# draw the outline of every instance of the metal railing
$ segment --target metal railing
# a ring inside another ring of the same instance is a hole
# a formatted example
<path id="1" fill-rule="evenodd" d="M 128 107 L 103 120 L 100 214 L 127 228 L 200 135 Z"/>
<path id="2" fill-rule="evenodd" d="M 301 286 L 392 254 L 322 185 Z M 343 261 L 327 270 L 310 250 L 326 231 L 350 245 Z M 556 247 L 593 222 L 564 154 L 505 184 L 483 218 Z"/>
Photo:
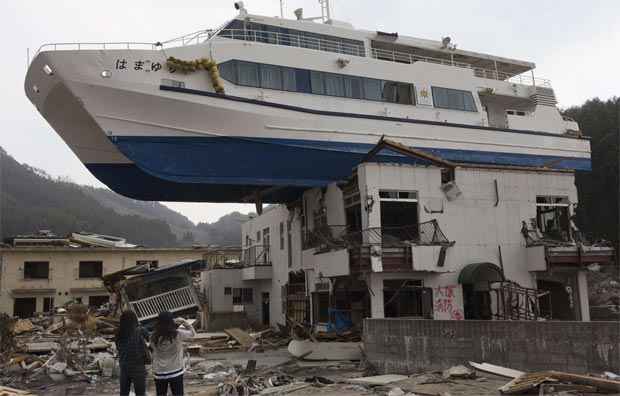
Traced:
<path id="1" fill-rule="evenodd" d="M 270 247 L 267 245 L 255 245 L 247 248 L 243 250 L 242 255 L 242 264 L 247 267 L 252 266 L 257 266 L 272 265 L 270 255 Z"/>
<path id="2" fill-rule="evenodd" d="M 308 231 L 304 234 L 303 249 L 315 248 L 319 251 L 325 251 L 344 248 L 349 248 L 370 245 L 380 245 L 384 247 L 398 247 L 412 245 L 452 245 L 440 228 L 436 220 L 431 220 L 426 222 L 404 226 L 392 227 L 388 226 L 367 228 L 363 230 L 349 231 L 346 226 L 339 225 L 333 226 L 324 226 Z"/>
<path id="3" fill-rule="evenodd" d="M 160 312 L 167 311 L 174 313 L 191 308 L 198 307 L 198 303 L 190 285 L 182 288 L 167 292 L 157 295 L 134 301 L 129 302 L 131 310 L 137 314 L 139 322 L 157 317 Z"/>
<path id="4" fill-rule="evenodd" d="M 363 45 L 357 45 L 329 39 L 293 34 L 245 29 L 204 29 L 162 42 L 152 43 L 136 42 L 82 43 L 55 43 L 43 44 L 36 53 L 46 50 L 104 50 L 125 49 L 148 50 L 160 50 L 177 46 L 183 46 L 200 44 L 215 37 L 219 37 L 279 45 L 297 47 L 344 54 L 402 63 L 412 64 L 418 61 L 462 68 L 471 69 L 476 77 L 510 82 L 527 85 L 551 87 L 550 80 L 543 78 L 535 78 L 526 74 L 514 75 L 499 71 L 474 67 L 470 64 L 449 59 L 421 56 L 405 52 L 375 48 L 367 48 Z"/>
<path id="5" fill-rule="evenodd" d="M 344 43 L 339 41 L 319 38 L 295 34 L 291 34 L 258 30 L 238 29 L 223 29 L 218 33 L 218 37 L 222 37 L 240 40 L 266 43 L 280 45 L 313 49 L 323 51 L 340 53 L 344 54 L 364 57 L 366 55 L 364 46 Z"/>

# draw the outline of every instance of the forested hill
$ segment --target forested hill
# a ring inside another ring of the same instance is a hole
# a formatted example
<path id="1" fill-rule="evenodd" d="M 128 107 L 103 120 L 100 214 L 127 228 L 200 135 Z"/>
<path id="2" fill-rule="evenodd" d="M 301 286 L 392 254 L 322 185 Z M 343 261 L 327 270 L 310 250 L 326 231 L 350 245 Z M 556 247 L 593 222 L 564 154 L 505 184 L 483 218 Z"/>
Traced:
<path id="1" fill-rule="evenodd" d="M 235 212 L 223 217 L 217 222 L 209 224 L 202 223 L 197 227 L 183 215 L 157 202 L 146 202 L 133 200 L 119 195 L 109 190 L 78 185 L 66 180 L 53 178 L 43 171 L 18 162 L 0 147 L 0 233 L 3 238 L 20 234 L 29 234 L 46 228 L 61 236 L 75 231 L 83 231 L 120 236 L 133 243 L 154 247 L 181 246 L 200 244 L 239 245 L 241 237 L 241 224 L 248 216 Z"/>
<path id="2" fill-rule="evenodd" d="M 570 108 L 563 112 L 577 121 L 582 132 L 591 138 L 592 166 L 592 172 L 576 172 L 576 185 L 578 190 L 579 206 L 577 214 L 579 228 L 586 233 L 590 239 L 605 239 L 614 242 L 616 247 L 620 247 L 619 242 L 619 228 L 620 220 L 619 205 L 620 199 L 619 195 L 620 185 L 619 175 L 620 161 L 620 98 L 615 97 L 606 101 L 597 98 L 586 101 L 583 105 Z"/>

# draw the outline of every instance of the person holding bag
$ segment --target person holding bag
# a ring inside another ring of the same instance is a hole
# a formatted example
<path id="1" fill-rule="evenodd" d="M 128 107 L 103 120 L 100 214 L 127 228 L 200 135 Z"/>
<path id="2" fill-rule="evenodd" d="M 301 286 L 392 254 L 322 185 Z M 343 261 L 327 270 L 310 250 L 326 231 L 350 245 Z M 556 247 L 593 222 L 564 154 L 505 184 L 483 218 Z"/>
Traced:
<path id="1" fill-rule="evenodd" d="M 169 386 L 173 396 L 182 396 L 184 393 L 183 378 L 184 370 L 184 361 L 183 340 L 192 338 L 196 333 L 191 324 L 184 319 L 180 318 L 174 319 L 172 313 L 168 312 L 163 312 L 159 314 L 151 339 L 152 355 L 153 360 L 152 367 L 155 380 L 157 396 L 166 396 Z M 179 324 L 184 328 L 176 328 Z"/>
<path id="2" fill-rule="evenodd" d="M 140 326 L 135 312 L 127 310 L 121 314 L 119 328 L 115 337 L 115 341 L 119 357 L 120 377 L 120 396 L 129 396 L 132 382 L 136 396 L 146 396 L 146 364 L 150 364 L 150 353 L 145 341 L 148 337 L 148 333 Z"/>

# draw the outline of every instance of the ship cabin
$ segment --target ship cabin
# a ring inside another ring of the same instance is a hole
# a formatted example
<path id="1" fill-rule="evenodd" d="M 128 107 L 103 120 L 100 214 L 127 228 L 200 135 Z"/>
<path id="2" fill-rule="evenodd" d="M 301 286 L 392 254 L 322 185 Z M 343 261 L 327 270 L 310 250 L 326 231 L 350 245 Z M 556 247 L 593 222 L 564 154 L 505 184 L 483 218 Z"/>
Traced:
<path id="1" fill-rule="evenodd" d="M 401 110 L 406 117 L 437 120 L 436 109 L 442 110 L 441 121 L 462 123 L 501 129 L 540 131 L 562 134 L 580 135 L 577 123 L 561 115 L 556 107 L 557 101 L 549 80 L 535 76 L 535 63 L 459 49 L 448 36 L 436 41 L 377 31 L 356 30 L 348 23 L 334 20 L 318 23 L 306 20 L 293 20 L 252 15 L 242 13 L 219 30 L 210 33 L 212 37 L 249 41 L 283 47 L 295 47 L 339 54 L 336 60 L 340 73 L 326 72 L 319 61 L 313 69 L 314 58 L 308 56 L 305 68 L 289 66 L 286 53 L 270 51 L 270 62 L 254 62 L 248 59 L 235 59 L 220 63 L 220 72 L 226 81 L 235 85 L 291 92 L 298 92 L 395 104 L 415 106 L 418 111 Z M 457 112 L 470 113 L 460 116 Z"/>

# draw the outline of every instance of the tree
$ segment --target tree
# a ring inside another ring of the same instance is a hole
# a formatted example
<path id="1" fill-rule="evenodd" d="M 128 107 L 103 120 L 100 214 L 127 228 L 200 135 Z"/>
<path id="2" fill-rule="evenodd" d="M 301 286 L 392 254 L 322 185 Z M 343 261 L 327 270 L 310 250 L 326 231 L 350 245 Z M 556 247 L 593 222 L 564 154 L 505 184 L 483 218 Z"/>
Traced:
<path id="1" fill-rule="evenodd" d="M 620 183 L 619 179 L 620 161 L 620 98 L 615 97 L 605 101 L 596 98 L 587 101 L 582 105 L 569 108 L 565 111 L 565 115 L 570 116 L 578 122 L 583 133 L 591 138 L 592 166 L 592 172 L 577 172 L 575 182 L 578 190 L 579 202 L 579 208 L 577 214 L 577 222 L 580 228 L 592 239 L 605 239 L 613 242 L 617 250 L 619 246 L 619 226 L 620 220 L 619 205 L 619 197 Z"/>

